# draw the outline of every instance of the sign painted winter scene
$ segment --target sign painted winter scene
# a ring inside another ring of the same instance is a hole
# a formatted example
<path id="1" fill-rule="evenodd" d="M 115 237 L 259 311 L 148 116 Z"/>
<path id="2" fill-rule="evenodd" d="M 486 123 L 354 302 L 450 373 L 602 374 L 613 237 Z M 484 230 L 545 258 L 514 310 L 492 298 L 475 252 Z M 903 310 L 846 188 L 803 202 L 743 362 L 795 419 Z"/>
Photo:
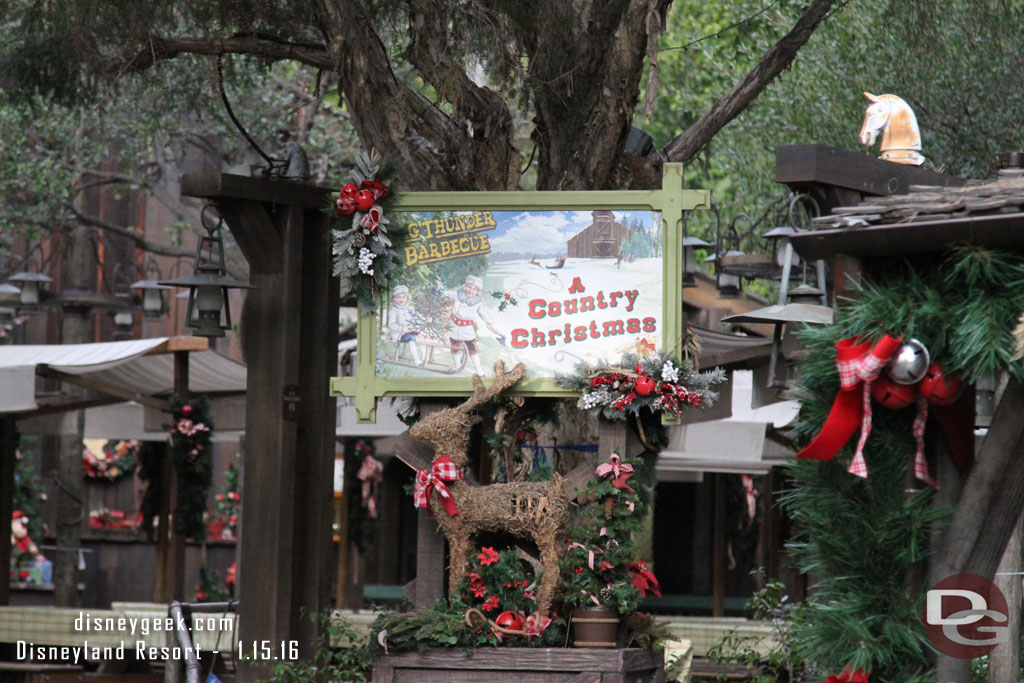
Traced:
<path id="1" fill-rule="evenodd" d="M 536 210 L 410 213 L 410 238 L 404 250 L 400 273 L 381 305 L 377 341 L 376 375 L 389 377 L 489 375 L 495 361 L 503 359 L 508 367 L 524 361 L 531 376 L 550 377 L 570 371 L 578 362 L 617 361 L 626 350 L 648 355 L 662 347 L 663 308 L 662 304 L 663 242 L 658 211 L 571 211 Z"/>

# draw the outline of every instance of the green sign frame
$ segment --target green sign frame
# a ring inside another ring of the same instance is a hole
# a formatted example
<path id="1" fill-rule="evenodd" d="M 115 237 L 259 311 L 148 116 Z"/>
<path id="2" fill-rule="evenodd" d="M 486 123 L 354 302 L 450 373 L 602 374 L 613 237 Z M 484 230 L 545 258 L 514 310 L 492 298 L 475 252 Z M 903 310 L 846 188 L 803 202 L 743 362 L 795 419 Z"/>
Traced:
<path id="1" fill-rule="evenodd" d="M 663 239 L 662 338 L 667 349 L 670 341 L 682 339 L 682 285 L 683 267 L 682 228 L 684 211 L 710 209 L 710 192 L 706 190 L 684 189 L 683 164 L 665 163 L 661 189 L 644 191 L 432 192 L 403 193 L 398 211 L 467 211 L 480 210 L 503 211 L 526 210 L 643 210 L 659 212 Z M 357 325 L 357 361 L 355 375 L 331 378 L 330 395 L 354 397 L 359 423 L 375 423 L 376 400 L 380 396 L 463 396 L 472 394 L 471 376 L 431 377 L 383 377 L 377 374 L 377 337 L 379 330 L 377 315 L 360 313 Z M 512 394 L 526 396 L 570 396 L 574 394 L 557 385 L 552 377 L 527 377 L 517 384 Z"/>

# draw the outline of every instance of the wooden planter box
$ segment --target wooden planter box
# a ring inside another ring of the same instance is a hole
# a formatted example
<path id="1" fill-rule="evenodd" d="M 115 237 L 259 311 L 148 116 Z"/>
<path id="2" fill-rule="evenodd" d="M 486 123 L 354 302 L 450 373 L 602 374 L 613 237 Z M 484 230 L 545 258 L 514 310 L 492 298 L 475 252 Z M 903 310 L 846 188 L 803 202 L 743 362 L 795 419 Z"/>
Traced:
<path id="1" fill-rule="evenodd" d="M 517 648 L 479 648 L 469 657 L 461 649 L 452 648 L 385 656 L 377 659 L 373 668 L 373 683 L 450 683 L 655 683 L 664 682 L 663 653 L 639 649 L 606 649 L 559 648 L 541 649 Z"/>

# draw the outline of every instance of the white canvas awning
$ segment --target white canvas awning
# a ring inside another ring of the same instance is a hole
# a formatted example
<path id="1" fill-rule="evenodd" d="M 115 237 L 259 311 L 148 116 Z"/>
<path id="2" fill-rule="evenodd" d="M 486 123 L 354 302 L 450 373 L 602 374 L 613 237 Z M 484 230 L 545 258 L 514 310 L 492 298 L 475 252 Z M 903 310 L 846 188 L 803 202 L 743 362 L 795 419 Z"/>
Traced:
<path id="1" fill-rule="evenodd" d="M 769 429 L 784 427 L 795 418 L 799 410 L 799 403 L 795 401 L 783 401 L 756 408 L 752 407 L 754 372 L 736 369 L 732 374 L 731 416 L 724 419 L 688 424 L 669 428 L 669 443 L 659 455 L 657 466 L 659 480 L 666 481 L 692 480 L 692 472 L 709 472 L 764 474 L 773 466 L 782 463 L 790 451 L 768 438 Z"/>
<path id="2" fill-rule="evenodd" d="M 0 346 L 0 413 L 29 413 L 59 407 L 64 399 L 58 396 L 45 396 L 37 393 L 37 375 L 82 385 L 99 393 L 121 400 L 169 395 L 174 390 L 174 351 L 189 351 L 189 390 L 196 393 L 240 393 L 246 390 L 246 370 L 243 364 L 208 350 L 206 339 L 192 337 L 164 338 L 85 344 Z"/>

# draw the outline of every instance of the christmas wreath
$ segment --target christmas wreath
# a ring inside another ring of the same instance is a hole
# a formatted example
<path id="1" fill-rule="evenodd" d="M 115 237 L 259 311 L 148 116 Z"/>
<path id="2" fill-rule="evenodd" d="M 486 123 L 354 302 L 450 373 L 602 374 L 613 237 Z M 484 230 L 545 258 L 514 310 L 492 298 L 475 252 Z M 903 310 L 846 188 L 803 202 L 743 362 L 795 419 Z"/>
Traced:
<path id="1" fill-rule="evenodd" d="M 135 468 L 139 445 L 137 440 L 109 440 L 103 446 L 99 453 L 95 453 L 88 447 L 84 448 L 82 453 L 83 473 L 86 478 L 95 479 L 106 479 L 110 481 L 115 481 L 123 476 L 132 472 Z"/>
<path id="2" fill-rule="evenodd" d="M 333 238 L 334 274 L 343 278 L 344 294 L 354 295 L 361 310 L 366 313 L 374 313 L 381 293 L 386 289 L 389 278 L 399 265 L 401 252 L 409 230 L 402 220 L 395 220 L 391 209 L 397 202 L 398 197 L 392 184 L 395 173 L 393 166 L 384 163 L 376 151 L 360 153 L 348 181 L 342 187 L 333 206 L 332 234 Z"/>
<path id="3" fill-rule="evenodd" d="M 624 419 L 630 414 L 637 415 L 643 407 L 681 417 L 686 406 L 698 408 L 712 405 L 719 395 L 709 387 L 726 380 L 725 371 L 720 368 L 703 372 L 696 371 L 688 360 L 677 367 L 669 352 L 662 351 L 643 357 L 633 353 L 625 353 L 617 365 L 602 365 L 594 369 L 584 363 L 578 364 L 574 374 L 555 377 L 561 386 L 581 393 L 578 407 L 596 412 L 610 419 Z"/>
<path id="4" fill-rule="evenodd" d="M 92 529 L 105 530 L 115 529 L 113 530 L 129 529 L 134 530 L 137 526 L 137 520 L 129 516 L 125 511 L 117 509 L 102 508 L 91 510 L 89 514 L 88 526 Z"/>
<path id="5" fill-rule="evenodd" d="M 174 530 L 187 538 L 201 539 L 205 530 L 204 517 L 207 493 L 212 473 L 212 460 L 211 439 L 213 426 L 210 420 L 208 401 L 203 397 L 184 403 L 176 397 L 171 400 L 173 420 L 168 426 L 170 433 L 170 448 L 180 487 L 178 495 L 178 506 L 174 514 Z"/>

